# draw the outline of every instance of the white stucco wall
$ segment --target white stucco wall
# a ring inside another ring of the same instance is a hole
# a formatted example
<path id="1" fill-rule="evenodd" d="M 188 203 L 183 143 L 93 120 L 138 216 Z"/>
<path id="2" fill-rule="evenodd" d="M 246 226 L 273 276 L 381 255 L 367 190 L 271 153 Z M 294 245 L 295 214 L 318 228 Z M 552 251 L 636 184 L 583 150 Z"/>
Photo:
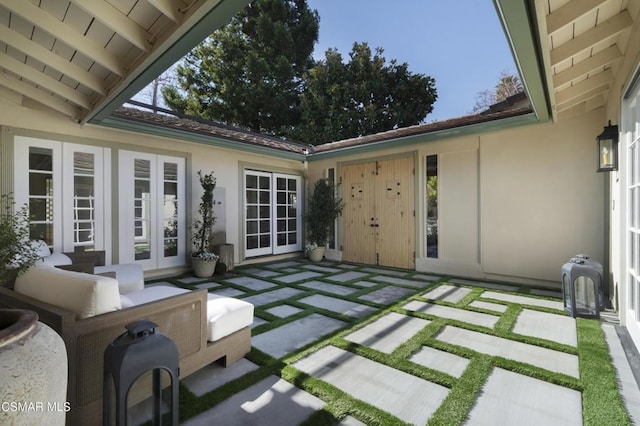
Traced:
<path id="1" fill-rule="evenodd" d="M 0 161 L 2 168 L 0 175 L 0 187 L 3 193 L 13 191 L 13 163 L 8 159 L 12 154 L 13 135 L 21 135 L 58 141 L 111 147 L 113 163 L 112 180 L 112 200 L 118 200 L 117 157 L 118 150 L 130 150 L 182 157 L 186 159 L 188 205 L 187 224 L 198 207 L 201 190 L 196 173 L 199 169 L 205 172 L 214 171 L 217 179 L 217 185 L 215 193 L 217 221 L 215 228 L 216 242 L 234 244 L 236 263 L 241 262 L 243 257 L 241 236 L 242 216 L 241 204 L 242 180 L 242 166 L 253 166 L 257 169 L 304 175 L 304 162 L 216 147 L 173 139 L 140 134 L 92 125 L 78 125 L 59 115 L 46 111 L 40 111 L 14 104 L 15 99 L 5 97 L 0 88 L 0 151 L 3 157 Z M 114 253 L 114 261 L 118 261 L 117 252 L 117 230 L 113 231 L 114 236 L 111 249 Z M 114 220 L 119 216 L 114 203 L 112 214 Z M 192 246 L 187 242 L 188 250 Z"/>
<path id="2" fill-rule="evenodd" d="M 560 268 L 572 255 L 585 252 L 600 262 L 604 262 L 604 175 L 596 172 L 595 136 L 600 133 L 604 111 L 599 110 L 557 123 L 536 124 L 500 131 L 402 146 L 364 154 L 350 155 L 346 153 L 340 157 L 309 162 L 309 181 L 313 182 L 328 167 L 338 168 L 341 162 L 368 161 L 403 152 L 418 152 L 416 204 L 417 230 L 416 269 L 425 272 L 559 286 Z M 439 259 L 428 259 L 425 254 L 424 228 L 425 156 L 438 154 L 439 200 Z"/>

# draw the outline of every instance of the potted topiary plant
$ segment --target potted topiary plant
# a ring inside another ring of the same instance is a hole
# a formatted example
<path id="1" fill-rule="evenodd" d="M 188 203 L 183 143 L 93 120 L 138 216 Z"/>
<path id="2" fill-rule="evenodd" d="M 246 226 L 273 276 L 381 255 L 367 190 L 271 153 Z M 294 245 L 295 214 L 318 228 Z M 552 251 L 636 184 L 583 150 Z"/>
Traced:
<path id="1" fill-rule="evenodd" d="M 37 246 L 30 243 L 30 224 L 27 206 L 25 205 L 19 209 L 15 209 L 15 203 L 12 194 L 2 194 L 0 197 L 0 286 L 12 288 L 16 278 L 34 264 L 40 258 Z"/>
<path id="2" fill-rule="evenodd" d="M 216 217 L 214 214 L 214 205 L 213 192 L 216 186 L 216 179 L 212 172 L 208 174 L 204 174 L 200 170 L 197 173 L 203 192 L 199 206 L 197 211 L 201 219 L 195 219 L 192 228 L 192 241 L 194 250 L 192 254 L 192 266 L 196 277 L 204 278 L 212 276 L 215 270 L 218 257 L 213 251 L 213 227 L 216 222 Z"/>
<path id="3" fill-rule="evenodd" d="M 341 199 L 336 198 L 335 191 L 333 184 L 326 179 L 320 179 L 315 183 L 313 192 L 309 198 L 307 211 L 304 216 L 309 243 L 306 247 L 311 261 L 320 261 L 324 256 L 330 228 L 344 207 Z"/>

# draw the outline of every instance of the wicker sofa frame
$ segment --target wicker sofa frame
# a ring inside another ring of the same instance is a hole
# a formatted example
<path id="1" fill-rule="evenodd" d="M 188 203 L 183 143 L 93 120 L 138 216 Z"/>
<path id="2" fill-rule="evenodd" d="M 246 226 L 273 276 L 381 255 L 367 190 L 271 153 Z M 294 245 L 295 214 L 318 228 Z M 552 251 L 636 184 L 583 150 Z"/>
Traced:
<path id="1" fill-rule="evenodd" d="M 226 366 L 242 358 L 251 348 L 251 327 L 246 327 L 214 342 L 207 342 L 207 327 L 206 315 L 207 290 L 200 290 L 84 319 L 76 319 L 75 314 L 71 312 L 4 288 L 0 288 L 0 307 L 34 310 L 39 316 L 39 320 L 57 331 L 65 342 L 68 359 L 68 382 L 67 399 L 71 407 L 67 417 L 67 424 L 72 425 L 102 424 L 103 364 L 104 350 L 111 341 L 125 331 L 125 325 L 142 318 L 149 319 L 158 325 L 158 331 L 172 339 L 177 345 L 180 355 L 179 366 L 181 379 L 211 363 L 219 360 Z"/>

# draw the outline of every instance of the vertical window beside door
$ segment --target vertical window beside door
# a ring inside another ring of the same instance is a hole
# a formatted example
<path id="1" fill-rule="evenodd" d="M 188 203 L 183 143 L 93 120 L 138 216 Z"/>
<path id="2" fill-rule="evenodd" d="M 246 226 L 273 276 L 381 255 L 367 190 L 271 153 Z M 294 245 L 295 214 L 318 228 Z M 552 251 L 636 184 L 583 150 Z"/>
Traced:
<path id="1" fill-rule="evenodd" d="M 425 196 L 426 210 L 426 253 L 428 258 L 438 258 L 438 169 L 438 160 L 437 155 L 430 155 L 426 157 L 426 192 Z"/>

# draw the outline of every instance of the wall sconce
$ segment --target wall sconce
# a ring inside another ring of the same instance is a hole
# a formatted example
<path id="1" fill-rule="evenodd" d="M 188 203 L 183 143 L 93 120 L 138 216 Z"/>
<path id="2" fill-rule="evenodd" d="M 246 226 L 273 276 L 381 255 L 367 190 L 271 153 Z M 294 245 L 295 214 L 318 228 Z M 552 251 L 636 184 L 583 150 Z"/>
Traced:
<path id="1" fill-rule="evenodd" d="M 598 156 L 598 172 L 606 172 L 618 170 L 618 125 L 611 125 L 610 119 L 609 122 L 601 134 L 597 136 Z"/>

